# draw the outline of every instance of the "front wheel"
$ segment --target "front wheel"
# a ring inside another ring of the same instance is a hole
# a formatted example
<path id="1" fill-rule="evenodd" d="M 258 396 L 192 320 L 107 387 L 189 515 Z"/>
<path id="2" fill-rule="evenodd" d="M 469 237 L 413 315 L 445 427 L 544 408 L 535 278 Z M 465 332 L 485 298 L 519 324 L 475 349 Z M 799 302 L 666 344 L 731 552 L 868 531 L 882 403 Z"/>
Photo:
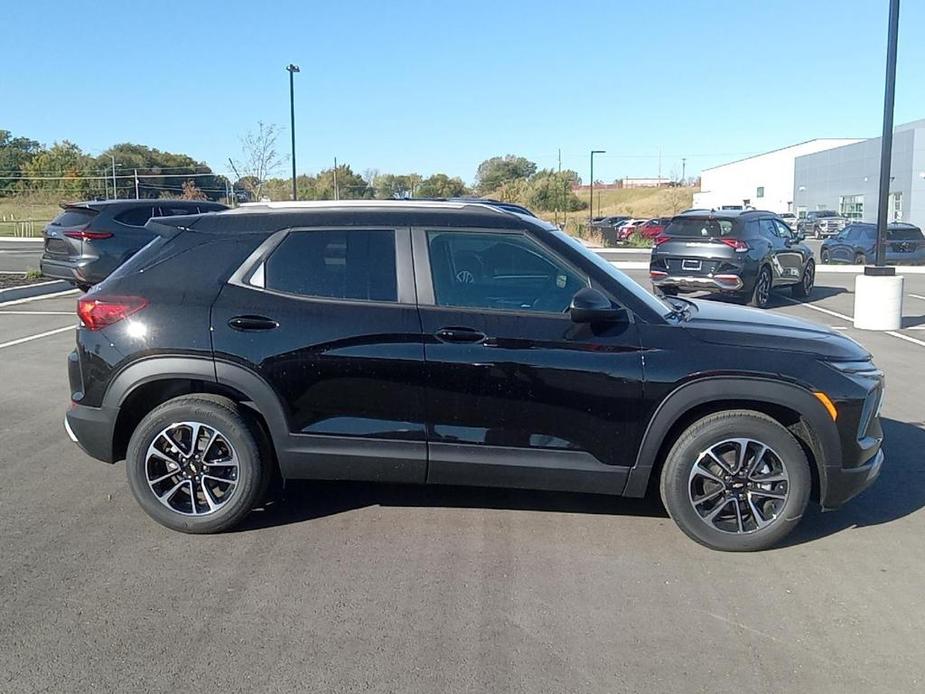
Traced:
<path id="1" fill-rule="evenodd" d="M 866 256 L 862 253 L 856 253 L 854 260 L 854 265 L 866 265 Z"/>
<path id="2" fill-rule="evenodd" d="M 131 436 L 126 457 L 127 476 L 132 493 L 145 512 L 160 524 L 172 529 L 189 533 L 214 533 L 230 529 L 242 520 L 264 495 L 269 478 L 266 462 L 269 456 L 261 449 L 264 440 L 258 426 L 237 404 L 227 399 L 209 395 L 177 397 L 157 407 L 144 417 Z"/>
<path id="3" fill-rule="evenodd" d="M 811 475 L 808 462 L 801 446 L 788 430 L 767 415 L 749 410 L 730 410 L 709 415 L 689 426 L 675 442 L 667 456 L 660 479 L 661 498 L 670 515 L 684 533 L 697 542 L 713 549 L 728 551 L 753 551 L 767 549 L 779 542 L 797 525 L 807 505 L 811 489 Z"/>
<path id="4" fill-rule="evenodd" d="M 806 265 L 800 282 L 792 286 L 791 290 L 792 294 L 795 298 L 806 298 L 810 296 L 812 292 L 814 284 L 815 268 L 815 264 L 813 260 L 809 260 Z"/>

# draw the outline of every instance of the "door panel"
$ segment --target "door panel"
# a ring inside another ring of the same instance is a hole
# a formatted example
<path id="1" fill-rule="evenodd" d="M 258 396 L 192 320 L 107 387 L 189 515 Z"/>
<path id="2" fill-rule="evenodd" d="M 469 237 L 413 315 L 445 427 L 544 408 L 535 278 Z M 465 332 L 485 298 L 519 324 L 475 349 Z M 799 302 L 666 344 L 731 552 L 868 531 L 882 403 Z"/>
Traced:
<path id="1" fill-rule="evenodd" d="M 628 466 L 633 465 L 640 431 L 634 412 L 642 397 L 642 362 L 636 326 L 630 320 L 604 327 L 574 324 L 563 310 L 573 293 L 588 280 L 571 268 L 552 264 L 530 295 L 516 278 L 520 268 L 512 268 L 496 282 L 489 277 L 480 289 L 450 286 L 458 258 L 436 259 L 432 266 L 415 267 L 419 296 L 456 303 L 478 302 L 478 307 L 421 305 L 420 312 L 425 344 L 428 434 L 430 457 L 428 481 L 621 493 Z M 416 262 L 426 255 L 417 247 L 428 242 L 423 230 L 414 234 Z M 485 278 L 485 257 L 471 259 Z M 436 275 L 430 288 L 419 284 L 430 280 L 430 273 Z M 533 304 L 558 311 L 531 310 Z M 511 304 L 512 297 L 518 308 L 494 308 Z"/>
<path id="2" fill-rule="evenodd" d="M 285 239 L 273 253 L 285 253 L 282 267 L 274 267 L 272 253 L 259 274 L 269 286 L 262 288 L 240 283 L 226 284 L 212 310 L 213 342 L 216 359 L 244 362 L 271 386 L 284 405 L 289 427 L 288 440 L 278 445 L 285 476 L 345 479 L 399 479 L 405 481 L 424 481 L 426 462 L 423 366 L 423 347 L 417 310 L 413 303 L 335 299 L 331 296 L 385 295 L 390 291 L 377 277 L 379 270 L 367 273 L 367 278 L 349 271 L 355 253 L 370 254 L 378 250 L 355 242 L 364 231 L 348 231 L 327 237 L 322 249 L 287 247 Z M 305 290 L 329 295 L 323 298 L 273 290 L 273 277 L 279 273 L 290 292 Z M 394 274 L 394 266 L 380 258 L 376 260 Z M 295 274 L 305 259 L 304 275 Z M 410 253 L 406 232 L 402 237 Z"/>

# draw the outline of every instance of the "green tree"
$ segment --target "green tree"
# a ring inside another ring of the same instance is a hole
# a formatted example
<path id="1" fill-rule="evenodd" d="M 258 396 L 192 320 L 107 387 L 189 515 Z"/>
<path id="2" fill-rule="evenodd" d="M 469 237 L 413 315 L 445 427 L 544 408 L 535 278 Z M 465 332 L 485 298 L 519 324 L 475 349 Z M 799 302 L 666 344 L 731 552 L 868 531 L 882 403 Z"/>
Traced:
<path id="1" fill-rule="evenodd" d="M 416 173 L 399 175 L 395 174 L 378 174 L 370 183 L 375 192 L 375 197 L 379 199 L 385 199 L 406 198 L 414 196 L 420 196 L 418 189 L 422 181 L 422 176 Z"/>
<path id="2" fill-rule="evenodd" d="M 13 137 L 10 131 L 0 129 L 0 194 L 14 192 L 18 182 L 12 179 L 21 175 L 25 165 L 29 163 L 42 149 L 40 143 L 25 137 Z"/>
<path id="3" fill-rule="evenodd" d="M 574 211 L 586 208 L 586 204 L 575 195 L 572 188 L 578 179 L 577 173 L 571 170 L 567 170 L 559 172 L 549 169 L 543 169 L 534 174 L 531 178 L 525 194 L 525 204 L 532 209 L 542 211 L 552 211 L 557 209 L 565 211 Z"/>
<path id="4" fill-rule="evenodd" d="M 526 158 L 509 154 L 502 157 L 496 156 L 482 162 L 477 169 L 476 180 L 476 192 L 480 195 L 492 194 L 503 185 L 519 179 L 528 179 L 537 171 L 537 165 Z"/>
<path id="5" fill-rule="evenodd" d="M 440 198 L 448 198 L 465 196 L 471 193 L 469 189 L 459 177 L 450 177 L 444 173 L 436 173 L 427 178 L 422 181 L 415 192 L 415 197 Z"/>
<path id="6" fill-rule="evenodd" d="M 202 162 L 198 162 L 188 155 L 163 151 L 140 144 L 120 143 L 109 148 L 96 158 L 95 167 L 110 174 L 114 158 L 116 167 L 118 198 L 135 198 L 134 174 L 137 170 L 139 178 L 138 195 L 143 198 L 172 197 L 178 198 L 182 196 L 184 183 L 193 179 L 197 188 L 210 199 L 216 200 L 225 196 L 227 187 L 224 177 L 212 175 L 212 170 Z"/>
<path id="7" fill-rule="evenodd" d="M 71 200 L 88 197 L 94 185 L 90 178 L 95 168 L 92 158 L 87 155 L 75 144 L 65 140 L 35 154 L 22 168 L 23 177 L 48 178 L 48 181 L 31 180 L 22 182 L 20 189 L 24 192 L 37 192 L 51 194 L 58 198 Z"/>

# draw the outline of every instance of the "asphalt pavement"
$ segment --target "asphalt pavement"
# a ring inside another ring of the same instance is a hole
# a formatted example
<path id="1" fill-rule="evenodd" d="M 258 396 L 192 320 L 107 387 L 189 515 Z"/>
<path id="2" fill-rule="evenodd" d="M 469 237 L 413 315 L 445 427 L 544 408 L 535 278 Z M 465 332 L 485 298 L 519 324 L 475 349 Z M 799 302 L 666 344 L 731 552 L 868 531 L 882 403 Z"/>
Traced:
<path id="1" fill-rule="evenodd" d="M 38 269 L 43 248 L 42 239 L 12 239 L 0 237 L 0 272 L 26 272 L 32 269 Z"/>
<path id="2" fill-rule="evenodd" d="M 285 502 L 252 514 L 239 530 L 219 536 L 188 536 L 166 530 L 147 518 L 130 496 L 123 467 L 93 462 L 68 440 L 60 423 L 69 398 L 64 358 L 73 345 L 74 295 L 0 307 L 0 601 L 0 691 L 156 691 L 609 692 L 905 692 L 925 689 L 925 427 L 921 402 L 925 350 L 925 297 L 925 275 L 907 281 L 906 327 L 894 335 L 856 331 L 850 324 L 852 275 L 824 274 L 809 304 L 795 304 L 781 295 L 770 309 L 831 325 L 867 345 L 888 377 L 884 416 L 886 463 L 874 487 L 838 511 L 823 514 L 813 508 L 783 547 L 762 553 L 741 555 L 713 552 L 691 542 L 669 520 L 657 500 L 625 500 L 587 495 L 463 488 L 327 483 L 290 484 Z M 628 271 L 643 282 L 645 271 Z"/>

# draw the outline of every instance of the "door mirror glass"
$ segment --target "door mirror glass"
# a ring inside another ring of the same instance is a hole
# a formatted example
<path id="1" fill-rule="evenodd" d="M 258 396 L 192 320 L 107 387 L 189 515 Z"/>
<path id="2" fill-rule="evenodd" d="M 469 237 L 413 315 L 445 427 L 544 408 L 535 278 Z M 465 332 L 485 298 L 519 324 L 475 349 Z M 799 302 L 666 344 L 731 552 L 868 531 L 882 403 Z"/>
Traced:
<path id="1" fill-rule="evenodd" d="M 615 307 L 609 299 L 599 291 L 590 287 L 580 289 L 573 297 L 569 309 L 571 320 L 576 323 L 592 323 L 615 322 L 625 317 L 625 310 L 619 307 Z"/>

